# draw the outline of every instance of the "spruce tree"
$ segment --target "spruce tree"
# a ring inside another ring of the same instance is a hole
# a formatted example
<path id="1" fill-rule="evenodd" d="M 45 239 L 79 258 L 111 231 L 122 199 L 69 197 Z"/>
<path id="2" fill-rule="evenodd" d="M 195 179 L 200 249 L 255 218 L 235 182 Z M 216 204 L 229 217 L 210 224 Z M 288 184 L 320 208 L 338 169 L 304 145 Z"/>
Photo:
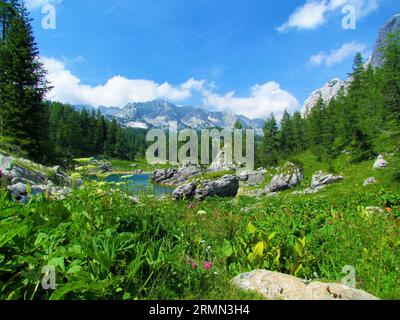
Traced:
<path id="1" fill-rule="evenodd" d="M 260 162 L 264 165 L 270 166 L 271 165 L 277 165 L 279 157 L 278 153 L 279 143 L 279 135 L 278 137 L 279 132 L 277 122 L 273 114 L 272 113 L 268 119 L 267 119 L 263 130 L 264 134 L 261 142 L 260 151 Z"/>
<path id="2" fill-rule="evenodd" d="M 386 106 L 391 113 L 393 118 L 397 120 L 398 125 L 400 121 L 400 32 L 388 36 L 388 42 L 386 47 L 384 50 L 384 63 L 382 69 L 384 80 L 383 91 L 384 101 Z"/>
<path id="3" fill-rule="evenodd" d="M 40 160 L 43 145 L 47 142 L 47 123 L 48 119 L 43 101 L 45 95 L 49 88 L 45 76 L 45 71 L 39 59 L 39 52 L 33 34 L 27 10 L 21 2 L 16 0 L 1 0 L 0 5 L 0 23 L 1 27 L 0 40 L 0 134 L 11 142 L 24 150 L 35 160 Z"/>

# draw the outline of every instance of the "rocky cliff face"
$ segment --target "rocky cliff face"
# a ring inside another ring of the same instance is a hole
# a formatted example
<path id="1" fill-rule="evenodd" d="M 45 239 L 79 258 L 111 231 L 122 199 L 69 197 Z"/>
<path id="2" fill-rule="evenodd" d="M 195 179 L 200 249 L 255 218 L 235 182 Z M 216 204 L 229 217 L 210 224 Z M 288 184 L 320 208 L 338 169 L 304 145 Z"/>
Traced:
<path id="1" fill-rule="evenodd" d="M 378 38 L 376 41 L 374 49 L 371 60 L 372 65 L 375 67 L 381 67 L 383 63 L 383 54 L 380 49 L 381 48 L 385 46 L 386 40 L 388 35 L 392 33 L 395 33 L 400 31 L 400 14 L 397 14 L 390 19 L 381 29 L 379 33 Z"/>
<path id="2" fill-rule="evenodd" d="M 334 78 L 323 86 L 322 88 L 315 90 L 305 102 L 303 108 L 301 112 L 304 117 L 308 115 L 317 102 L 320 97 L 326 102 L 328 102 L 332 99 L 338 94 L 341 89 L 346 87 L 346 82 L 343 81 L 337 78 Z"/>

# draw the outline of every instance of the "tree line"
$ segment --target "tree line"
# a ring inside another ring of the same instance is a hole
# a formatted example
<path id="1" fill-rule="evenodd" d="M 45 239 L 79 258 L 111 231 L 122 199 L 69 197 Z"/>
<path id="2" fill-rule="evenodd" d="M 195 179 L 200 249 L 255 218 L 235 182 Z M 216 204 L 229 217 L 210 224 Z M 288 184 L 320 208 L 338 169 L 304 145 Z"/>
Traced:
<path id="1" fill-rule="evenodd" d="M 348 85 L 333 99 L 327 103 L 320 97 L 315 106 L 306 117 L 302 117 L 298 111 L 291 115 L 285 111 L 279 125 L 273 114 L 268 118 L 265 124 L 263 137 L 258 146 L 256 159 L 258 165 L 267 166 L 276 165 L 280 161 L 310 149 L 319 161 L 330 162 L 342 152 L 348 152 L 352 154 L 352 161 L 357 162 L 370 159 L 376 155 L 375 137 L 387 131 L 398 134 L 400 121 L 400 33 L 389 35 L 386 46 L 382 49 L 384 58 L 382 67 L 376 68 L 365 62 L 361 54 L 357 54 L 354 59 L 353 69 L 349 76 Z"/>
<path id="2" fill-rule="evenodd" d="M 125 129 L 120 127 L 115 120 L 108 120 L 98 112 L 78 111 L 67 105 L 45 101 L 44 98 L 51 88 L 46 79 L 46 71 L 40 60 L 38 47 L 35 41 L 28 12 L 23 3 L 17 0 L 0 0 L 0 147 L 7 149 L 11 147 L 20 153 L 42 163 L 51 164 L 68 161 L 76 157 L 99 155 L 126 160 L 134 160 L 137 155 L 145 155 L 145 130 Z"/>
<path id="3" fill-rule="evenodd" d="M 115 119 L 109 120 L 104 117 L 99 111 L 88 111 L 85 109 L 78 111 L 70 106 L 55 102 L 47 102 L 46 105 L 48 112 L 48 136 L 47 138 L 49 150 L 44 153 L 47 158 L 45 161 L 55 163 L 60 163 L 65 160 L 69 161 L 78 157 L 88 157 L 96 155 L 101 155 L 109 159 L 113 158 L 117 159 L 134 161 L 137 156 L 144 156 L 146 148 L 146 130 L 120 127 Z"/>

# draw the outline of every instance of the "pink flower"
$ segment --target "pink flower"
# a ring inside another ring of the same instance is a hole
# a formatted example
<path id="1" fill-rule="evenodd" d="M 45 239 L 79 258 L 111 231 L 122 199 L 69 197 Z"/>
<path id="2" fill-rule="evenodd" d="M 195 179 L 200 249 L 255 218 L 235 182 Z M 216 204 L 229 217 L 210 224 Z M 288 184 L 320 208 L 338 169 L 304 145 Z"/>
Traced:
<path id="1" fill-rule="evenodd" d="M 192 270 L 196 270 L 198 266 L 198 264 L 196 263 L 192 263 L 191 267 L 192 265 Z"/>
<path id="2" fill-rule="evenodd" d="M 205 270 L 209 270 L 213 267 L 213 263 L 211 262 L 206 261 L 205 263 L 204 261 L 204 266 L 203 266 Z"/>
<path id="3" fill-rule="evenodd" d="M 188 207 L 190 209 L 194 209 L 195 208 L 195 204 L 194 203 L 190 203 Z"/>

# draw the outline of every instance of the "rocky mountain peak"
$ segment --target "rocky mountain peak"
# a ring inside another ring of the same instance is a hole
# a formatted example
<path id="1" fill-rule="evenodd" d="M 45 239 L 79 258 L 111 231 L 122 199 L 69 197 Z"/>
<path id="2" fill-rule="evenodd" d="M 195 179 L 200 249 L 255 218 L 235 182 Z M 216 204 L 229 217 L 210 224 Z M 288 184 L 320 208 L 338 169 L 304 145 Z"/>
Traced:
<path id="1" fill-rule="evenodd" d="M 303 117 L 307 116 L 315 105 L 321 96 L 324 102 L 328 102 L 337 95 L 341 89 L 346 87 L 346 82 L 338 78 L 334 78 L 328 82 L 321 88 L 314 91 L 305 102 L 303 108 L 301 112 Z"/>
<path id="2" fill-rule="evenodd" d="M 383 63 L 383 54 L 380 48 L 384 47 L 388 35 L 392 33 L 395 33 L 400 31 L 400 14 L 397 14 L 390 19 L 381 29 L 375 44 L 374 50 L 372 55 L 371 62 L 374 67 L 381 67 Z"/>

